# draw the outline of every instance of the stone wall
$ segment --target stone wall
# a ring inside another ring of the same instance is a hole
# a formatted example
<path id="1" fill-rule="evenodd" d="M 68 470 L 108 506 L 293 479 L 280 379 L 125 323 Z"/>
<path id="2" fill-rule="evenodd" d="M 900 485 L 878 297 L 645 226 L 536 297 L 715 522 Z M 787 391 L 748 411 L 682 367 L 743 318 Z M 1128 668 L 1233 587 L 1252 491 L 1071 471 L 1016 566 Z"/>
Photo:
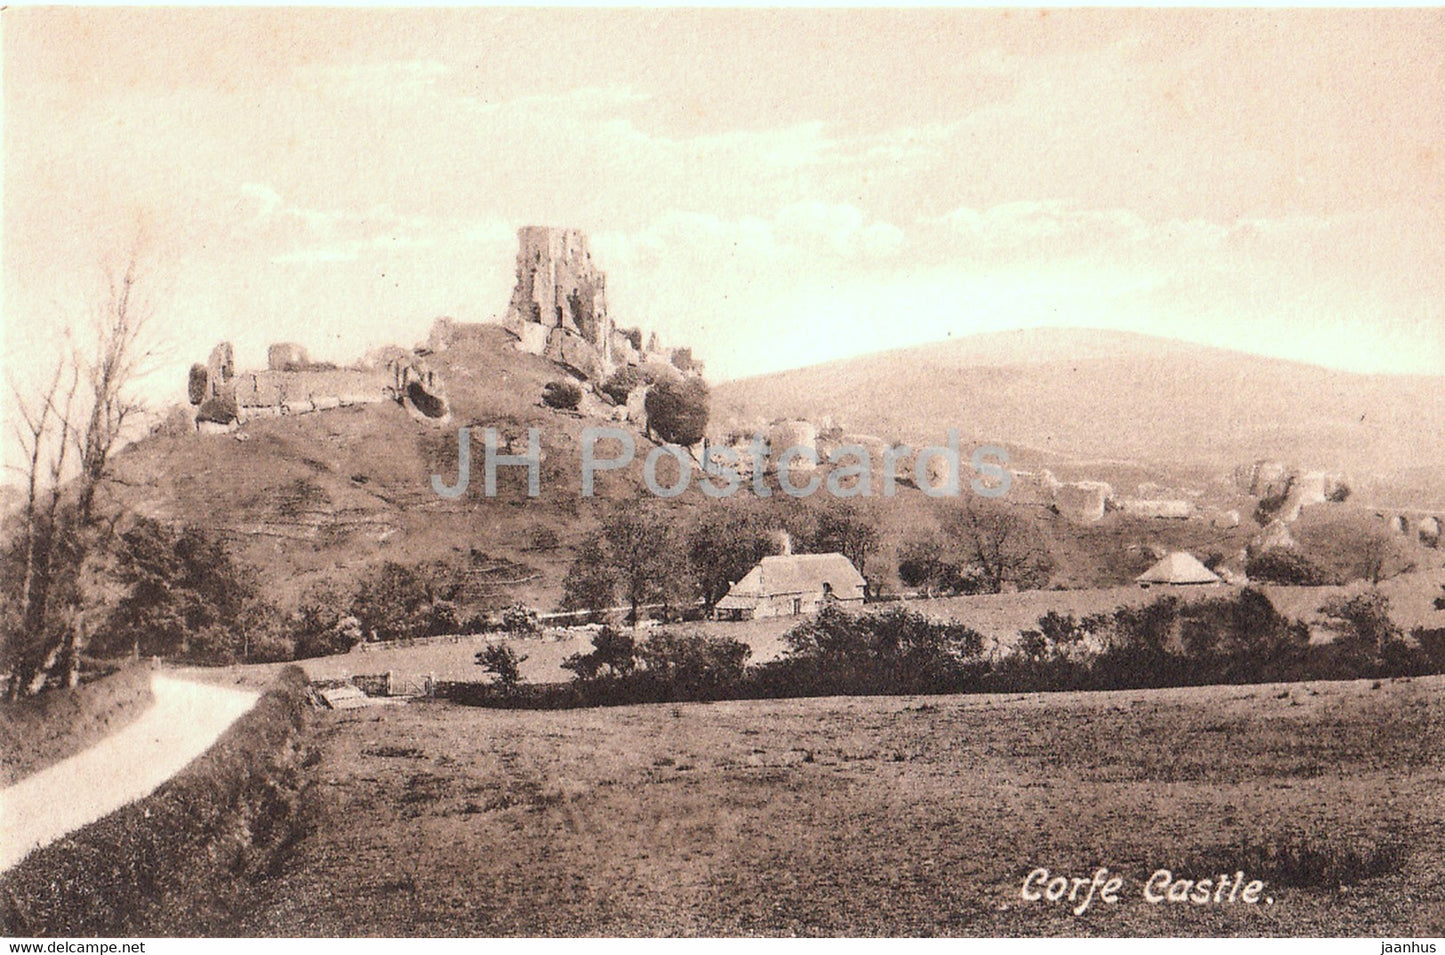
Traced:
<path id="1" fill-rule="evenodd" d="M 369 361 L 358 367 L 311 366 L 303 348 L 292 344 L 273 345 L 268 351 L 268 369 L 237 372 L 230 342 L 222 342 L 214 348 L 206 365 L 194 364 L 187 375 L 188 398 L 196 410 L 197 424 L 207 430 L 237 426 L 250 418 L 315 412 L 340 407 L 394 400 L 421 418 L 446 421 L 449 411 L 442 383 L 419 356 L 400 348 L 387 349 L 386 361 Z"/>

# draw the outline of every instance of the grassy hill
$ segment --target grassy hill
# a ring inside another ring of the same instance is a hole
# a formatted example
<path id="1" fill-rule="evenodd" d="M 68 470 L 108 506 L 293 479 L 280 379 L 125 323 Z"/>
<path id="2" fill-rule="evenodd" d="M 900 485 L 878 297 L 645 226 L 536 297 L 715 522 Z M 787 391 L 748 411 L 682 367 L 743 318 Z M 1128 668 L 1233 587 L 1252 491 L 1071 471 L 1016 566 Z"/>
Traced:
<path id="1" fill-rule="evenodd" d="M 966 443 L 1001 443 L 1021 462 L 1049 464 L 1065 473 L 1139 480 L 1150 471 L 1188 479 L 1260 458 L 1273 458 L 1310 467 L 1345 470 L 1382 503 L 1421 504 L 1445 501 L 1445 377 L 1360 375 L 1131 333 L 1098 330 L 1034 329 L 974 336 L 725 383 L 716 390 L 718 413 L 744 421 L 788 416 L 837 417 L 847 430 L 939 444 L 950 428 L 958 428 Z"/>

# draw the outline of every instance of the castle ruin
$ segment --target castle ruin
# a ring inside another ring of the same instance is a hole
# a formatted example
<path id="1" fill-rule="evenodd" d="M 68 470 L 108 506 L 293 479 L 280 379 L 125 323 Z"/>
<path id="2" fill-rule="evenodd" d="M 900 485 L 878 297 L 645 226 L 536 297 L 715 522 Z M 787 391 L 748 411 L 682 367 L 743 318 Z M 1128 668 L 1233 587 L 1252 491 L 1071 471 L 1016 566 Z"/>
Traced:
<path id="1" fill-rule="evenodd" d="M 268 368 L 254 371 L 236 370 L 232 344 L 224 341 L 213 349 L 206 364 L 193 364 L 187 378 L 188 401 L 196 408 L 195 418 L 198 430 L 229 429 L 257 417 L 302 414 L 361 404 L 395 401 L 417 417 L 441 423 L 449 418 L 449 408 L 442 382 L 421 356 L 401 348 L 386 349 L 377 359 L 349 367 L 311 362 L 302 346 L 285 342 L 268 348 Z"/>
<path id="2" fill-rule="evenodd" d="M 618 329 L 607 311 L 605 274 L 593 264 L 587 237 L 581 230 L 536 226 L 519 228 L 515 286 L 503 325 L 517 336 L 519 350 L 553 359 L 589 379 L 603 378 L 615 366 L 640 361 L 640 334 Z"/>

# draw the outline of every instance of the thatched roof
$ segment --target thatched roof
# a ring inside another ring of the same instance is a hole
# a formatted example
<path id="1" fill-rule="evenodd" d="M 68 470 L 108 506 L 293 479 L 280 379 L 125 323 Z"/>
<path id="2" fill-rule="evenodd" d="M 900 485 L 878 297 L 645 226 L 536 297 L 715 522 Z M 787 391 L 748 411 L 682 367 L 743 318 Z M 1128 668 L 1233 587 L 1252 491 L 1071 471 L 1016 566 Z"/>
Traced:
<path id="1" fill-rule="evenodd" d="M 1142 584 L 1171 584 L 1176 585 L 1221 583 L 1221 578 L 1207 568 L 1190 553 L 1176 550 L 1160 560 L 1135 580 Z"/>
<path id="2" fill-rule="evenodd" d="M 717 605 L 719 609 L 754 609 L 764 598 L 822 592 L 828 586 L 834 594 L 843 599 L 861 598 L 867 582 L 846 557 L 839 553 L 766 556 L 739 581 L 733 585 L 728 594 Z"/>

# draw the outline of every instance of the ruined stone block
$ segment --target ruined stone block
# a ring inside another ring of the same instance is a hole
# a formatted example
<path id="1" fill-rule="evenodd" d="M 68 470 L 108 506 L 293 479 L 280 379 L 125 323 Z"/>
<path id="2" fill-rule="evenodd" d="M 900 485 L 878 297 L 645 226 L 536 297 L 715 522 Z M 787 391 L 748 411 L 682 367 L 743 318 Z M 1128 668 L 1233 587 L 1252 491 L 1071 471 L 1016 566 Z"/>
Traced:
<path id="1" fill-rule="evenodd" d="M 1059 484 L 1053 491 L 1053 502 L 1060 515 L 1071 521 L 1078 523 L 1091 523 L 1102 519 L 1106 508 L 1106 504 L 1112 496 L 1112 488 L 1106 482 L 1083 482 Z"/>
<path id="2" fill-rule="evenodd" d="M 301 345 L 296 343 L 277 343 L 269 346 L 267 354 L 268 360 L 268 369 L 275 371 L 286 371 L 303 369 L 311 363 L 307 350 Z"/>
<path id="3" fill-rule="evenodd" d="M 555 328 L 549 333 L 544 354 L 549 358 L 565 366 L 589 380 L 599 380 L 606 376 L 607 368 L 605 359 L 591 343 L 580 335 L 563 328 Z"/>
<path id="4" fill-rule="evenodd" d="M 194 406 L 199 405 L 209 397 L 209 372 L 206 365 L 196 363 L 191 366 L 188 376 L 187 388 L 189 403 Z"/>

